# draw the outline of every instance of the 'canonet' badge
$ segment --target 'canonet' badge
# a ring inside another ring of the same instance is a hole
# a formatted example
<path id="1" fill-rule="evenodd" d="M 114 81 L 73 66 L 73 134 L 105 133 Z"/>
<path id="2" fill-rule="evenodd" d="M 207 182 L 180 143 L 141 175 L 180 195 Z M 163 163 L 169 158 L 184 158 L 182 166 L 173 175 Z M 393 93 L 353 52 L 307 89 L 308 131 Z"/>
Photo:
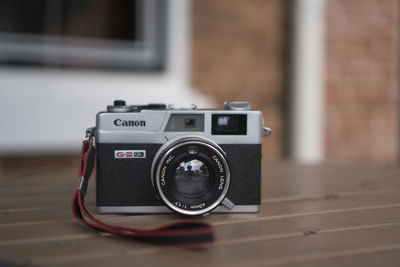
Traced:
<path id="1" fill-rule="evenodd" d="M 144 150 L 115 150 L 114 157 L 115 155 L 115 159 L 127 159 L 142 158 L 146 158 L 146 151 Z"/>

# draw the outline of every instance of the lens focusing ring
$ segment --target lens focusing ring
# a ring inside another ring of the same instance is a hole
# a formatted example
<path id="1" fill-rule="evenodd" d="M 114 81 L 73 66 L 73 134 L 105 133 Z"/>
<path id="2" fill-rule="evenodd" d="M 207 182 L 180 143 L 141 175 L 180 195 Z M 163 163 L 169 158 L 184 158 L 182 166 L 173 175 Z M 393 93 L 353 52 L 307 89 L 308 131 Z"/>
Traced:
<path id="1" fill-rule="evenodd" d="M 209 212 L 218 206 L 223 200 L 228 192 L 230 181 L 230 174 L 229 167 L 222 149 L 216 144 L 210 140 L 203 137 L 193 136 L 186 136 L 170 140 L 161 147 L 154 158 L 151 171 L 152 177 L 152 181 L 154 189 L 162 201 L 171 209 L 179 213 L 189 215 L 201 215 Z M 183 195 L 178 193 L 175 189 L 174 185 L 175 181 L 173 178 L 176 167 L 179 163 L 188 158 L 202 161 L 210 168 L 212 183 L 208 191 L 198 198 L 192 199 L 187 198 Z M 198 149 L 198 154 L 194 155 L 188 151 L 194 147 Z"/>

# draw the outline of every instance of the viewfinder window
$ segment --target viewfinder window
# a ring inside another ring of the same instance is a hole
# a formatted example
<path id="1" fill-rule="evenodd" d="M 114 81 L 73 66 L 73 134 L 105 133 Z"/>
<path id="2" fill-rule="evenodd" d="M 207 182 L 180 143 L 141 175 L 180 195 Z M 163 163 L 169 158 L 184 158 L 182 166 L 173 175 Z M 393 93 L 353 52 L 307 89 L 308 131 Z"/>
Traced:
<path id="1" fill-rule="evenodd" d="M 247 133 L 247 115 L 245 114 L 213 114 L 212 117 L 212 134 L 215 135 L 246 135 Z"/>

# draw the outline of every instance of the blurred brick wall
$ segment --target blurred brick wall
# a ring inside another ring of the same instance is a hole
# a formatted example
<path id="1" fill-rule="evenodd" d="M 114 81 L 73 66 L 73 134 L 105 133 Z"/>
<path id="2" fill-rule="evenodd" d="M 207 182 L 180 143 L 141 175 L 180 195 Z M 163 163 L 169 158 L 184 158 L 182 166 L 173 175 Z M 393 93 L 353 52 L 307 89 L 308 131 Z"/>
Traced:
<path id="1" fill-rule="evenodd" d="M 353 162 L 396 163 L 399 159 L 399 86 L 398 79 L 399 53 L 400 49 L 398 44 L 400 0 L 326 0 L 326 7 L 326 110 L 326 160 Z M 283 157 L 284 116 L 284 85 L 286 45 L 285 8 L 286 1 L 268 0 L 251 0 L 247 1 L 233 0 L 193 0 L 192 51 L 192 82 L 195 88 L 213 97 L 218 101 L 241 100 L 250 101 L 255 109 L 261 109 L 264 113 L 266 124 L 274 129 L 273 135 L 265 140 L 264 157 L 270 159 L 278 159 Z"/>
<path id="2" fill-rule="evenodd" d="M 283 84 L 285 43 L 284 45 L 285 24 L 284 1 L 272 0 L 251 0 L 247 1 L 235 0 L 194 0 L 192 15 L 192 82 L 195 88 L 213 97 L 222 105 L 223 101 L 230 101 L 239 100 L 251 102 L 253 108 L 262 110 L 264 114 L 265 124 L 273 129 L 273 135 L 264 140 L 263 157 L 269 159 L 277 159 L 282 157 L 283 151 Z"/>
<path id="3" fill-rule="evenodd" d="M 398 38 L 399 32 L 399 1 L 395 0 L 382 1 L 358 0 L 337 0 L 326 2 L 327 21 L 326 30 L 326 156 L 328 160 L 339 160 L 352 162 L 361 161 L 384 163 L 393 163 L 398 162 L 399 136 L 398 126 L 399 116 L 399 86 L 398 82 L 399 50 Z"/>

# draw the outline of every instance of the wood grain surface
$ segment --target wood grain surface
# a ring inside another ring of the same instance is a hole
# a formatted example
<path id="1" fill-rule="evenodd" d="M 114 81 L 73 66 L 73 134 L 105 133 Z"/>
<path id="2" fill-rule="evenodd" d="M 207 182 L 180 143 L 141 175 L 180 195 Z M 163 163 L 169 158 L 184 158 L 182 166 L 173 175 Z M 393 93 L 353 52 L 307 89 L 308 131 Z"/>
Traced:
<path id="1" fill-rule="evenodd" d="M 261 212 L 257 214 L 213 214 L 198 218 L 215 226 L 216 240 L 215 245 L 202 249 L 182 249 L 161 247 L 123 239 L 90 230 L 73 219 L 70 209 L 71 196 L 78 182 L 77 173 L 78 160 L 69 160 L 67 164 L 57 161 L 36 162 L 26 165 L 21 161 L 4 164 L 0 179 L 0 264 L 46 266 L 256 266 L 400 266 L 400 167 L 325 164 L 316 166 L 309 166 L 286 162 L 266 163 L 263 167 L 262 187 L 263 196 Z M 182 219 L 178 214 L 159 215 L 96 215 L 100 219 L 113 224 L 147 228 Z M 87 201 L 88 208 L 94 213 L 95 201 L 94 181 L 89 186 Z"/>

